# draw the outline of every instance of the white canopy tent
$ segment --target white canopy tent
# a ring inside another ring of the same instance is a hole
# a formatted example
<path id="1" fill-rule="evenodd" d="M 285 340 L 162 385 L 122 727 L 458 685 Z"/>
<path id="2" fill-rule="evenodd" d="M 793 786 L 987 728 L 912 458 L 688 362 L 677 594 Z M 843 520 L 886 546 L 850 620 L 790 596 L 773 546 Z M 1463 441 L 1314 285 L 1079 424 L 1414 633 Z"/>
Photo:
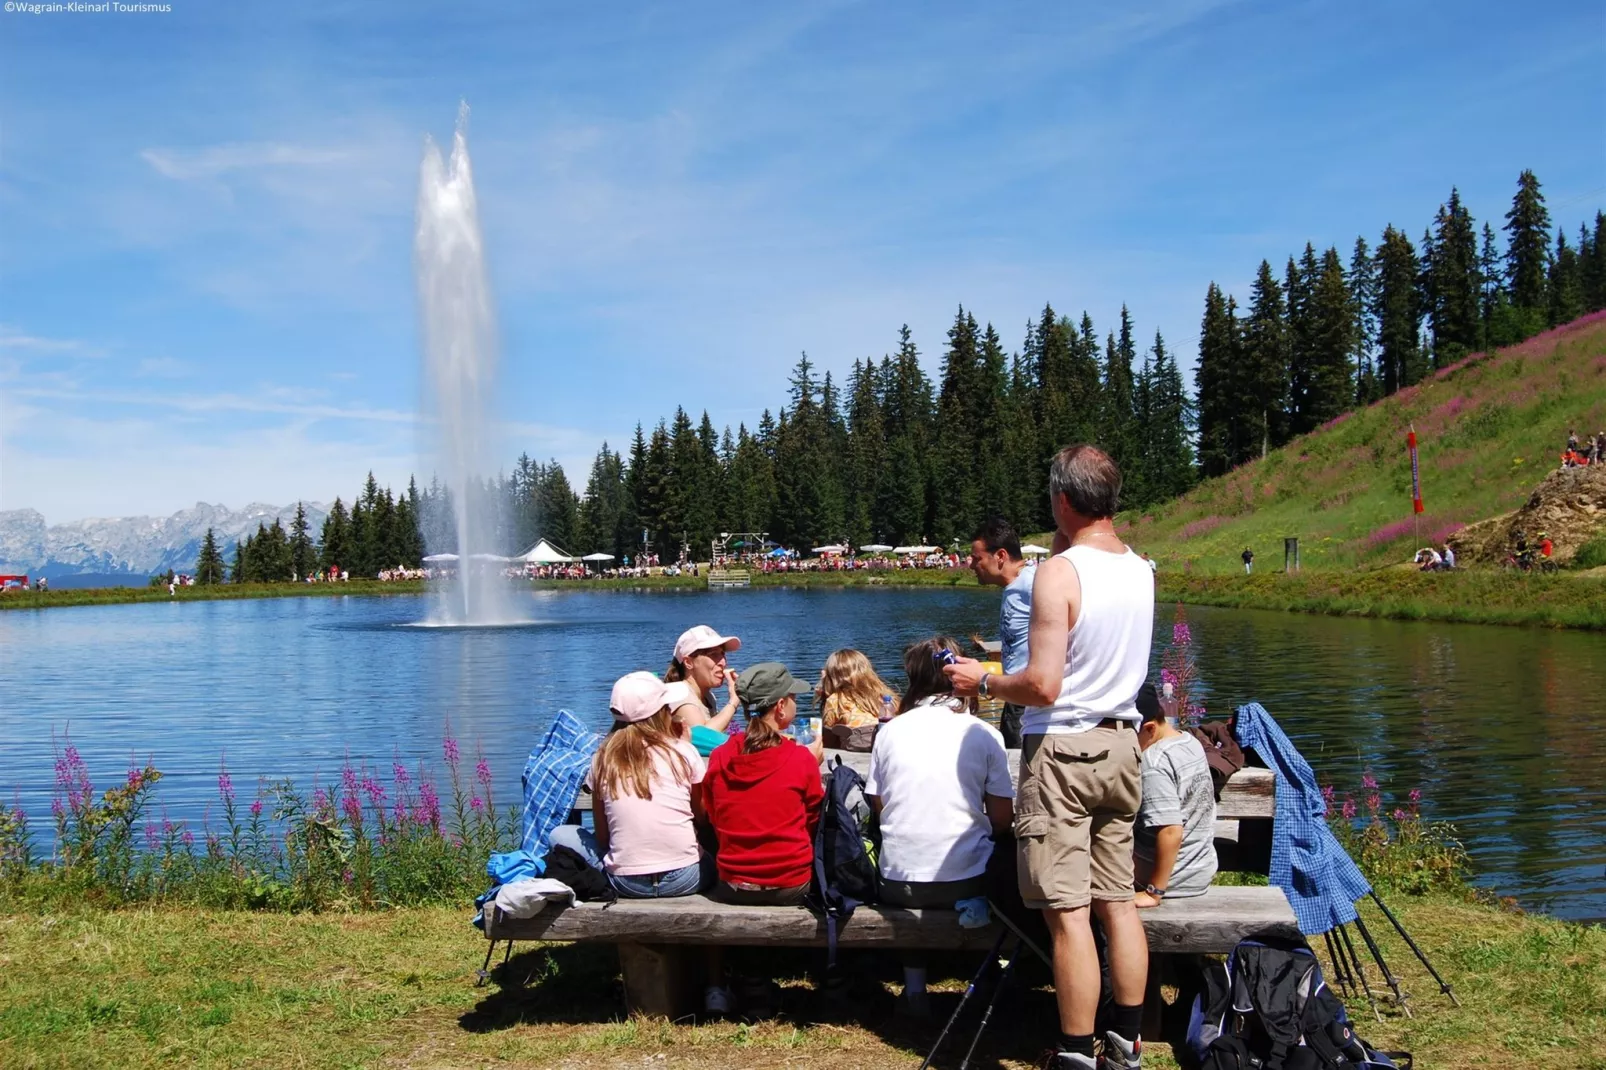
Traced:
<path id="1" fill-rule="evenodd" d="M 938 547 L 923 545 L 916 546 L 903 546 L 894 548 L 893 552 L 899 554 L 929 554 L 941 552 Z"/>
<path id="2" fill-rule="evenodd" d="M 1051 551 L 1035 544 L 1026 544 L 1021 547 L 1021 551 L 1024 556 L 1036 557 L 1048 555 Z"/>
<path id="3" fill-rule="evenodd" d="M 880 553 L 892 551 L 894 549 L 891 545 L 883 544 L 867 544 L 859 547 L 860 552 L 873 553 Z"/>
<path id="4" fill-rule="evenodd" d="M 431 564 L 440 563 L 451 563 L 459 561 L 459 555 L 451 553 L 439 553 L 426 556 L 422 558 L 423 562 Z"/>
<path id="5" fill-rule="evenodd" d="M 578 559 L 567 554 L 547 540 L 543 538 L 528 550 L 512 560 L 538 565 L 549 564 L 574 563 Z"/>
<path id="6" fill-rule="evenodd" d="M 811 552 L 816 554 L 829 555 L 839 555 L 845 553 L 849 549 L 848 545 L 834 544 L 832 545 L 821 546 L 812 548 Z"/>

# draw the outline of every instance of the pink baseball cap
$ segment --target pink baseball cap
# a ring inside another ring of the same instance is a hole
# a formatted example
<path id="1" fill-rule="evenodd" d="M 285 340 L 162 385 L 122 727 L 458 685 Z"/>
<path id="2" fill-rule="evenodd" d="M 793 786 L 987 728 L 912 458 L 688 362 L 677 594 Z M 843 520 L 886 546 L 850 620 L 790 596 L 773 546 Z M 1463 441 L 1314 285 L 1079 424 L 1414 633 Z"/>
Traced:
<path id="1" fill-rule="evenodd" d="M 611 712 L 616 720 L 626 723 L 634 723 L 650 718 L 668 704 L 667 685 L 651 672 L 637 670 L 622 677 L 613 686 L 610 701 Z"/>
<path id="2" fill-rule="evenodd" d="M 674 659 L 683 663 L 696 651 L 722 647 L 728 651 L 740 650 L 741 642 L 739 638 L 722 636 L 710 627 L 705 625 L 697 625 L 683 632 L 677 640 L 674 649 Z"/>

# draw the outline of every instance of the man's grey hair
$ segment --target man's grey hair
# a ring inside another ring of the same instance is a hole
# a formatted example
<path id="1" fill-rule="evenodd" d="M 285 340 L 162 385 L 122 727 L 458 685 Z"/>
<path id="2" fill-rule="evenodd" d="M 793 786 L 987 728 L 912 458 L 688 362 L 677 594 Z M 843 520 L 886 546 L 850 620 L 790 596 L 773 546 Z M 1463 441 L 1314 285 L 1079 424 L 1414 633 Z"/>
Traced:
<path id="1" fill-rule="evenodd" d="M 1063 494 L 1073 511 L 1091 519 L 1112 518 L 1117 509 L 1122 479 L 1119 468 L 1108 454 L 1093 445 L 1079 444 L 1061 449 L 1052 461 L 1049 483 L 1051 497 L 1056 500 Z"/>

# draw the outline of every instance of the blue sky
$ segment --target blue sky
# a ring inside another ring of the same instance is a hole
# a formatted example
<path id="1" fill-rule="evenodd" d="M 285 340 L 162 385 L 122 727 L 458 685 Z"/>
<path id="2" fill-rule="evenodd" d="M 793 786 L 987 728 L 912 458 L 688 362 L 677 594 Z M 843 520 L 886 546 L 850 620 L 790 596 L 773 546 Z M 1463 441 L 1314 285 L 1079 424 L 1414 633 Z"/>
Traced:
<path id="1" fill-rule="evenodd" d="M 420 471 L 420 383 L 411 243 L 422 137 L 449 138 L 460 98 L 472 106 L 470 139 L 503 347 L 499 404 L 505 456 L 557 457 L 579 487 L 596 448 L 683 406 L 733 427 L 776 405 L 800 350 L 840 376 L 854 359 L 886 353 L 907 321 L 933 370 L 957 304 L 996 324 L 1011 349 L 1045 301 L 1107 329 L 1127 302 L 1145 339 L 1157 328 L 1190 359 L 1208 282 L 1245 294 L 1258 260 L 1378 235 L 1389 221 L 1418 236 L 1454 184 L 1480 223 L 1505 212 L 1518 170 L 1535 169 L 1558 219 L 1574 227 L 1606 202 L 1606 18 L 1598 4 L 1242 3 L 915 5 L 217 4 L 172 0 L 168 14 L 0 14 L 0 509 L 36 507 L 50 520 L 169 511 L 195 503 L 349 498 L 369 469 L 393 485 Z"/>

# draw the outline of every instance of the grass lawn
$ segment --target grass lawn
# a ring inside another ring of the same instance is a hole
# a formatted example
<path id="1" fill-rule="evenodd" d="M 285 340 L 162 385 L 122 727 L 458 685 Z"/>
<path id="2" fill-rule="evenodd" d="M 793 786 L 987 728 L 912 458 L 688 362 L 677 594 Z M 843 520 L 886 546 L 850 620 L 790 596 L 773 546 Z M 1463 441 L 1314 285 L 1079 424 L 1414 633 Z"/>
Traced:
<path id="1" fill-rule="evenodd" d="M 285 915 L 154 909 L 0 914 L 0 1064 L 8 1068 L 208 1066 L 317 1067 L 856 1067 L 916 1065 L 936 1029 L 908 1029 L 891 1016 L 893 988 L 869 976 L 846 1008 L 827 1006 L 802 979 L 819 952 L 766 952 L 784 986 L 779 1019 L 761 1024 L 680 1024 L 623 1018 L 614 958 L 608 948 L 557 947 L 522 951 L 482 989 L 472 983 L 486 946 L 459 909 L 427 908 L 373 914 Z M 1606 931 L 1444 899 L 1395 899 L 1394 907 L 1464 1001 L 1453 1009 L 1396 939 L 1384 945 L 1414 998 L 1415 1020 L 1388 1009 L 1378 1025 L 1362 1003 L 1352 1007 L 1362 1035 L 1380 1046 L 1413 1049 L 1419 1067 L 1606 1068 Z M 1039 971 L 1022 971 L 984 1039 L 977 1066 L 1027 1067 L 1052 1037 L 1052 998 Z M 934 1000 L 939 1016 L 951 1009 L 963 983 L 949 980 Z M 961 1025 L 943 1065 L 955 1066 L 972 1030 Z M 1153 1044 L 1145 1065 L 1173 1068 L 1169 1048 Z M 969 973 L 975 958 L 946 960 L 952 976 Z M 896 964 L 884 960 L 867 972 L 892 979 Z"/>

